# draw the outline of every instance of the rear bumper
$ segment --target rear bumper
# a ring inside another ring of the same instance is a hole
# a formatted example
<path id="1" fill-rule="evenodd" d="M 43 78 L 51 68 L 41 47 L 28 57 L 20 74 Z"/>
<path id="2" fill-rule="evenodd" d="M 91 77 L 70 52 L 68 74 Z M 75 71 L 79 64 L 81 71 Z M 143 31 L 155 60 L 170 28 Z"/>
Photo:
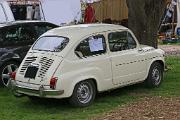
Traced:
<path id="1" fill-rule="evenodd" d="M 49 98 L 55 98 L 63 94 L 64 92 L 64 90 L 46 90 L 42 84 L 39 88 L 40 89 L 35 89 L 25 86 L 18 85 L 13 79 L 11 82 L 14 94 L 16 95 L 16 94 L 20 95 L 31 96 L 35 96 Z"/>

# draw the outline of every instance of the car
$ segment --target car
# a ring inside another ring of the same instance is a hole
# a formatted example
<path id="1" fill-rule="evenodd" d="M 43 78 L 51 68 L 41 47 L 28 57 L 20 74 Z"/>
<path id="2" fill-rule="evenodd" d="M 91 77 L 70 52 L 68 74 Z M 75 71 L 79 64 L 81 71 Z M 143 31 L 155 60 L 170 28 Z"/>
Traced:
<path id="1" fill-rule="evenodd" d="M 13 87 L 13 93 L 17 96 L 27 96 L 31 99 L 34 100 L 39 97 L 46 98 L 55 98 L 59 99 L 64 98 L 69 98 L 69 102 L 74 106 L 83 107 L 89 106 L 94 101 L 96 94 L 105 91 L 141 82 L 145 82 L 150 87 L 159 87 L 162 81 L 165 63 L 164 58 L 164 51 L 160 49 L 156 49 L 152 47 L 144 45 L 140 45 L 132 32 L 127 28 L 119 25 L 101 24 L 84 24 L 80 25 L 67 26 L 51 30 L 42 35 L 33 45 L 24 59 L 19 68 L 18 71 L 12 73 L 11 77 L 12 79 L 11 83 Z"/>
<path id="2" fill-rule="evenodd" d="M 12 22 L 8 22 L 0 24 L 0 84 L 3 86 L 8 86 L 10 78 L 8 74 L 16 70 L 28 51 L 30 47 L 39 36 L 48 30 L 49 30 L 58 26 L 51 23 L 40 21 L 14 21 Z"/>

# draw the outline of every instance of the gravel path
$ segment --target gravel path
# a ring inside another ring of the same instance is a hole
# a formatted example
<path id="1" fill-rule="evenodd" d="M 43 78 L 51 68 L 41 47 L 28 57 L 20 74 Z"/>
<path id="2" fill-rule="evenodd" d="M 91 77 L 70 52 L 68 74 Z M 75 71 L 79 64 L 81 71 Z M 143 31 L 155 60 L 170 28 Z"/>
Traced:
<path id="1" fill-rule="evenodd" d="M 150 98 L 146 97 L 137 102 L 133 103 L 130 104 L 126 106 L 122 106 L 119 108 L 108 113 L 103 116 L 93 119 L 91 120 L 180 120 L 180 98 L 170 98 L 154 97 Z"/>
<path id="2" fill-rule="evenodd" d="M 167 56 L 170 56 L 168 55 L 173 56 L 180 56 L 180 45 L 159 45 L 158 47 L 163 50 L 164 50 Z"/>

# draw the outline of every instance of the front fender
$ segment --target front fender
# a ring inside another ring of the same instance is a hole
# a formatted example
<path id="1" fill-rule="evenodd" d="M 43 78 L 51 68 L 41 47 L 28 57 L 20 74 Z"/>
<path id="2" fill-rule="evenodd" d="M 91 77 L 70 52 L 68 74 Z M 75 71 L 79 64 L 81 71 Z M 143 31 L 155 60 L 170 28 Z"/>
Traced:
<path id="1" fill-rule="evenodd" d="M 163 68 L 165 68 L 165 61 L 163 56 L 158 56 L 160 57 L 153 58 L 149 63 L 147 66 L 149 66 L 147 68 L 147 70 L 146 79 L 148 76 L 151 65 L 155 62 L 162 62 L 163 64 Z"/>

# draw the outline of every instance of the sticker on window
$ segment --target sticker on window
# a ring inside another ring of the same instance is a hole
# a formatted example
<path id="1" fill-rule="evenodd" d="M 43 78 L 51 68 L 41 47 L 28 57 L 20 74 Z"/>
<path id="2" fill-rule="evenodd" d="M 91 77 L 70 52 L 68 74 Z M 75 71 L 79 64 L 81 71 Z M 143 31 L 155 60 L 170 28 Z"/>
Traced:
<path id="1" fill-rule="evenodd" d="M 99 50 L 104 50 L 103 47 L 103 42 L 102 38 L 95 39 L 93 38 L 89 40 L 90 51 L 92 52 L 101 51 Z"/>

